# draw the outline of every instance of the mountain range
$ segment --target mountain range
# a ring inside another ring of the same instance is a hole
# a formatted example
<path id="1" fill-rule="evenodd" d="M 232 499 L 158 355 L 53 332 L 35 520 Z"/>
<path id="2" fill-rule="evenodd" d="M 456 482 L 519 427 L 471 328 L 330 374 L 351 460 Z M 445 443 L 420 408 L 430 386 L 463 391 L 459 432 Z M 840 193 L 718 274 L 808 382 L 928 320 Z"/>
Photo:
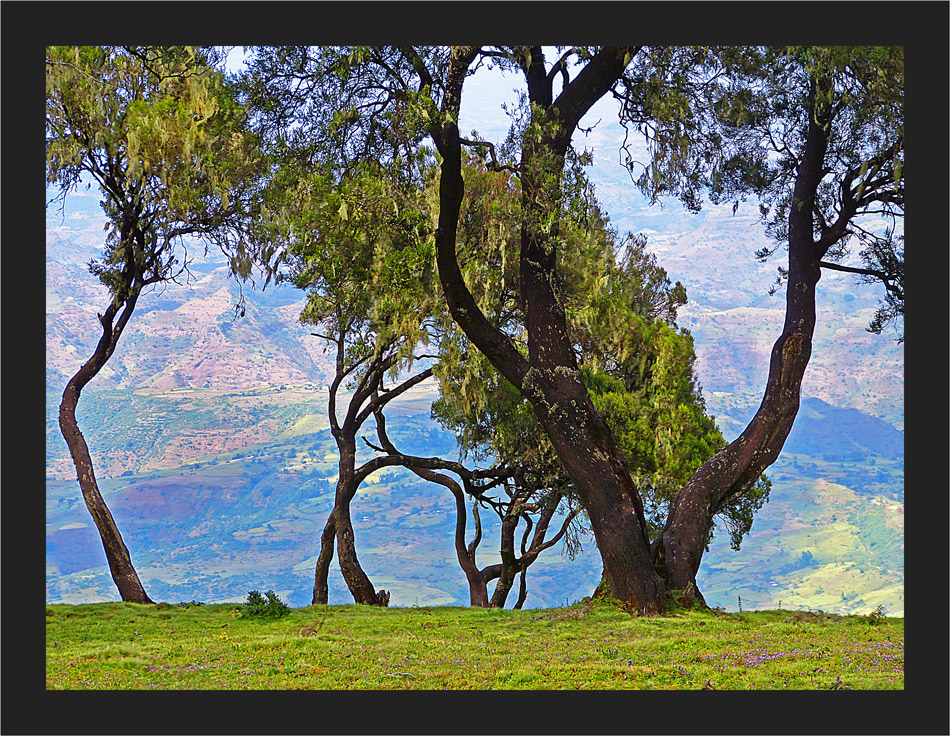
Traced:
<path id="1" fill-rule="evenodd" d="M 150 594 L 165 600 L 238 600 L 250 590 L 273 588 L 294 605 L 308 604 L 316 544 L 332 495 L 336 450 L 327 430 L 325 389 L 332 373 L 332 353 L 297 320 L 303 296 L 291 287 L 240 286 L 228 278 L 224 261 L 193 243 L 188 278 L 143 296 L 111 362 L 84 392 L 77 411 L 106 497 Z M 768 471 L 774 490 L 739 552 L 729 549 L 727 535 L 716 536 L 698 577 L 708 603 L 729 608 L 790 606 L 866 612 L 881 604 L 892 614 L 903 612 L 903 348 L 888 335 L 871 335 L 865 329 L 880 295 L 843 274 L 830 274 L 820 282 L 819 320 L 799 416 L 779 461 Z M 669 202 L 657 209 L 637 198 L 623 169 L 595 161 L 593 176 L 600 196 L 618 229 L 644 233 L 670 277 L 686 284 L 690 300 L 678 319 L 694 336 L 699 375 L 708 407 L 728 440 L 737 435 L 754 411 L 765 382 L 769 351 L 783 320 L 783 295 L 768 296 L 775 265 L 757 263 L 751 254 L 765 243 L 754 206 L 746 203 L 689 214 Z M 46 231 L 47 599 L 68 602 L 117 599 L 97 536 L 86 511 L 57 422 L 57 408 L 65 382 L 91 352 L 98 338 L 97 316 L 108 296 L 85 266 L 100 253 L 103 219 L 93 192 L 77 192 L 60 209 L 48 208 Z M 361 489 L 353 506 L 361 560 L 377 586 L 393 591 L 393 605 L 466 604 L 468 595 L 451 545 L 454 505 L 447 492 L 393 469 L 375 477 Z M 590 594 L 601 571 L 591 540 L 575 561 L 554 549 L 530 569 L 528 606 L 559 605 Z M 407 451 L 453 456 L 456 444 L 428 415 L 436 387 L 425 384 L 393 406 L 390 431 Z M 331 602 L 348 602 L 341 576 L 331 577 Z M 487 536 L 480 564 L 494 562 L 497 536 Z M 243 316 L 235 307 L 243 294 L 246 300 Z"/>

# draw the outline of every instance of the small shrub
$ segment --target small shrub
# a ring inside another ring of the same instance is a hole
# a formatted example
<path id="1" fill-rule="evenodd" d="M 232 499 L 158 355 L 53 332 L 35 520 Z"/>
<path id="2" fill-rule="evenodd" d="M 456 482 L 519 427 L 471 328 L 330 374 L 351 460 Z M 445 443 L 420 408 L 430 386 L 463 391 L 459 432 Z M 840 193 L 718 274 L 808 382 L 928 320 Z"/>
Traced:
<path id="1" fill-rule="evenodd" d="M 886 620 L 886 616 L 884 612 L 884 608 L 883 604 L 879 604 L 866 618 L 867 622 L 872 625 L 878 625 L 882 623 Z"/>
<path id="2" fill-rule="evenodd" d="M 268 590 L 263 596 L 259 591 L 253 590 L 248 593 L 242 616 L 250 617 L 279 618 L 290 614 L 290 607 L 279 599 L 278 595 L 272 590 Z"/>

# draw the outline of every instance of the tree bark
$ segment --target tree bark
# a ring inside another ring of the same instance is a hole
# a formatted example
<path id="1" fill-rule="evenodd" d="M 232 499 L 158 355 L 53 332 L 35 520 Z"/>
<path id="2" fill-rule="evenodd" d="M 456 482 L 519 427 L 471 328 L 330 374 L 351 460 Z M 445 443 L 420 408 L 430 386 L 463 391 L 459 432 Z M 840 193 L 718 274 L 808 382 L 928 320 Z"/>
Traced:
<path id="1" fill-rule="evenodd" d="M 631 610 L 642 613 L 661 613 L 665 605 L 663 585 L 653 567 L 642 504 L 622 454 L 605 422 L 596 410 L 580 378 L 557 281 L 557 245 L 562 173 L 570 136 L 583 113 L 604 94 L 624 68 L 615 54 L 601 57 L 600 66 L 589 65 L 553 104 L 550 100 L 550 81 L 543 77 L 543 64 L 534 63 L 525 70 L 533 106 L 532 122 L 543 132 L 524 140 L 521 169 L 522 177 L 521 291 L 525 313 L 532 381 L 528 388 L 537 417 L 547 433 L 587 510 L 613 593 Z M 577 91 L 582 82 L 587 85 L 585 95 Z"/>
<path id="2" fill-rule="evenodd" d="M 514 537 L 519 518 L 517 514 L 508 513 L 503 517 L 500 538 L 500 552 L 501 562 L 500 573 L 494 589 L 490 603 L 491 608 L 504 608 L 516 576 L 520 569 L 519 562 L 516 554 Z M 517 503 L 517 495 L 512 503 L 512 507 Z"/>
<path id="3" fill-rule="evenodd" d="M 320 550 L 315 566 L 315 580 L 312 601 L 312 605 L 328 605 L 328 582 L 329 570 L 334 554 L 334 547 L 336 539 L 336 517 L 334 505 L 328 518 L 321 536 Z"/>
<path id="4" fill-rule="evenodd" d="M 363 423 L 373 414 L 380 415 L 382 409 L 387 403 L 433 375 L 430 367 L 379 394 L 382 378 L 395 361 L 394 355 L 379 354 L 372 358 L 348 403 L 346 414 L 342 424 L 338 421 L 336 406 L 338 388 L 353 368 L 346 369 L 344 360 L 345 335 L 341 333 L 337 340 L 336 375 L 330 387 L 328 402 L 328 417 L 340 456 L 338 467 L 339 471 L 333 507 L 321 538 L 321 548 L 315 567 L 314 604 L 326 604 L 328 599 L 328 583 L 329 567 L 333 557 L 333 540 L 335 539 L 341 571 L 348 588 L 356 603 L 369 605 L 388 606 L 391 594 L 383 589 L 376 591 L 370 579 L 359 563 L 350 511 L 350 504 L 364 479 L 374 471 L 389 464 L 376 458 L 356 469 L 356 435 Z"/>
<path id="5" fill-rule="evenodd" d="M 328 580 L 330 565 L 334 555 L 334 544 L 337 550 L 340 568 L 345 582 L 356 603 L 370 605 L 388 605 L 389 594 L 383 590 L 377 592 L 368 576 L 360 565 L 356 551 L 355 537 L 350 512 L 350 505 L 361 482 L 355 471 L 355 437 L 339 437 L 337 443 L 340 454 L 339 471 L 333 506 L 321 536 L 320 549 L 315 566 L 315 580 L 312 603 L 316 605 L 326 605 L 328 601 Z"/>
<path id="6" fill-rule="evenodd" d="M 520 575 L 519 594 L 513 609 L 516 610 L 521 610 L 526 600 L 527 594 L 526 574 L 527 568 L 522 568 Z"/>
<path id="7" fill-rule="evenodd" d="M 113 517 L 99 490 L 88 446 L 78 426 L 76 410 L 82 390 L 99 372 L 114 352 L 117 342 L 135 307 L 137 291 L 123 302 L 113 299 L 105 314 L 99 317 L 104 332 L 92 356 L 67 383 L 59 410 L 59 425 L 73 460 L 84 501 L 93 519 L 102 542 L 112 577 L 123 601 L 146 604 L 153 603 L 147 594 L 133 566 L 130 553 L 124 542 Z M 115 325 L 112 324 L 120 310 L 122 310 Z"/>
<path id="8" fill-rule="evenodd" d="M 350 515 L 350 500 L 355 493 L 355 486 L 347 499 L 338 504 L 336 511 L 337 523 L 337 547 L 341 571 L 348 588 L 357 604 L 380 606 L 387 606 L 389 601 L 389 593 L 383 589 L 377 592 L 368 576 L 362 568 L 357 558 L 355 538 Z"/>
<path id="9" fill-rule="evenodd" d="M 465 542 L 467 516 L 463 489 L 450 477 L 435 471 L 410 467 L 413 473 L 425 480 L 439 484 L 449 489 L 455 499 L 456 511 L 456 522 L 454 543 L 457 559 L 468 583 L 470 595 L 470 606 L 475 607 L 489 607 L 487 581 L 478 569 L 475 560 L 475 551 L 481 538 L 480 529 L 472 543 L 467 546 Z"/>
<path id="10" fill-rule="evenodd" d="M 674 499 L 664 530 L 653 546 L 654 561 L 669 590 L 675 590 L 684 602 L 705 604 L 696 584 L 696 577 L 715 514 L 734 496 L 748 490 L 779 455 L 799 409 L 801 384 L 811 353 L 816 317 L 815 292 L 820 276 L 819 262 L 832 243 L 815 244 L 812 200 L 821 181 L 830 120 L 827 108 L 816 100 L 816 83 L 813 88 L 806 143 L 795 181 L 793 202 L 789 210 L 789 267 L 786 294 L 786 315 L 782 333 L 773 346 L 766 388 L 758 411 L 739 437 L 701 466 Z"/>
<path id="11" fill-rule="evenodd" d="M 355 468 L 356 442 L 355 433 L 345 426 L 345 432 L 336 438 L 340 454 L 339 473 L 331 516 L 340 567 L 345 582 L 356 604 L 388 606 L 389 595 L 385 590 L 376 591 L 370 579 L 359 563 L 350 511 L 350 505 L 360 484 L 361 478 L 357 474 Z M 321 597 L 326 598 L 327 578 L 332 549 L 325 555 L 327 532 L 326 528 L 321 541 L 321 555 L 318 559 L 318 584 Z M 315 585 L 315 597 L 318 591 Z"/>

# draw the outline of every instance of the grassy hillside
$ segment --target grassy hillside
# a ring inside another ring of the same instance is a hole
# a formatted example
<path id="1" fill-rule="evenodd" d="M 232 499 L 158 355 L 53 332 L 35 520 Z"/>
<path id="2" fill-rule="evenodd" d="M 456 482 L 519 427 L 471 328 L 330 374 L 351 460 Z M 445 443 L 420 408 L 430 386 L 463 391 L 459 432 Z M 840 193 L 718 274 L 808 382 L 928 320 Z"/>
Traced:
<path id="1" fill-rule="evenodd" d="M 787 459 L 772 475 L 776 498 L 760 513 L 740 551 L 732 551 L 724 538 L 715 539 L 704 559 L 697 582 L 711 605 L 724 605 L 734 611 L 741 605 L 745 610 L 781 607 L 794 610 L 814 608 L 841 613 L 867 613 L 882 604 L 889 615 L 904 615 L 904 504 L 885 495 L 862 495 L 845 486 L 788 473 Z"/>
<path id="2" fill-rule="evenodd" d="M 383 609 L 355 605 L 299 608 L 280 620 L 242 618 L 242 605 L 139 606 L 131 604 L 48 605 L 46 611 L 46 689 L 359 689 L 488 690 L 600 689 L 697 690 L 903 689 L 904 677 L 904 625 L 902 619 L 793 613 L 778 611 L 737 614 L 689 611 L 658 618 L 633 618 L 610 604 L 582 602 L 569 608 L 508 611 L 446 607 Z"/>

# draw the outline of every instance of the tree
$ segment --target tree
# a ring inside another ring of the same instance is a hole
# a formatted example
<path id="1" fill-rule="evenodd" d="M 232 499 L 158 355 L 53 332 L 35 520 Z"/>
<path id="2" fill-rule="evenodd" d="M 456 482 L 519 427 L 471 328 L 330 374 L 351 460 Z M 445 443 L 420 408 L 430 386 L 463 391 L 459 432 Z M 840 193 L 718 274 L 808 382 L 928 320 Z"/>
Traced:
<path id="1" fill-rule="evenodd" d="M 374 449 L 387 453 L 389 459 L 408 468 L 420 478 L 444 486 L 452 493 L 456 503 L 456 523 L 454 542 L 457 558 L 469 584 L 470 604 L 477 607 L 504 608 L 516 575 L 521 574 L 521 585 L 515 608 L 520 610 L 527 596 L 526 571 L 542 552 L 556 545 L 567 533 L 569 526 L 580 509 L 576 506 L 568 511 L 559 531 L 552 538 L 546 539 L 550 523 L 561 503 L 564 494 L 548 493 L 537 502 L 533 488 L 524 482 L 522 467 L 493 467 L 486 470 L 471 470 L 459 462 L 409 456 L 400 452 L 388 437 L 384 416 L 380 410 L 375 418 L 380 446 L 371 445 Z M 483 538 L 479 505 L 493 509 L 501 520 L 500 562 L 480 569 L 477 563 L 476 552 Z M 466 545 L 466 495 L 474 499 L 472 506 L 475 529 L 474 538 Z M 525 521 L 526 529 L 521 541 L 521 555 L 516 552 L 515 533 L 521 521 Z M 507 497 L 498 499 L 486 495 L 492 488 L 504 486 Z M 437 472 L 436 468 L 453 472 L 461 478 L 463 486 L 444 472 Z M 491 597 L 488 593 L 488 585 L 493 579 L 498 581 Z M 529 546 L 528 538 L 533 528 L 534 532 Z"/>
<path id="2" fill-rule="evenodd" d="M 885 283 L 889 301 L 870 324 L 873 331 L 903 314 L 903 236 L 894 237 L 898 219 L 903 217 L 903 50 L 899 48 L 812 47 L 806 48 L 744 50 L 730 61 L 741 93 L 730 100 L 724 97 L 714 102 L 716 129 L 731 154 L 712 165 L 705 180 L 715 201 L 751 192 L 757 196 L 768 233 L 788 250 L 788 267 L 780 272 L 786 284 L 786 315 L 783 331 L 773 346 L 767 383 L 758 411 L 740 436 L 698 469 L 674 499 L 666 526 L 653 547 L 669 588 L 685 589 L 701 600 L 694 580 L 703 554 L 702 540 L 717 508 L 745 490 L 778 457 L 799 409 L 801 382 L 809 359 L 816 320 L 815 296 L 822 269 L 849 270 Z M 839 265 L 852 238 L 860 243 L 866 268 L 856 269 Z M 884 234 L 874 233 L 875 218 L 884 218 Z"/>
<path id="3" fill-rule="evenodd" d="M 321 331 L 313 333 L 335 350 L 335 375 L 329 387 L 328 416 L 339 454 L 338 474 L 333 505 L 321 536 L 312 600 L 313 604 L 328 604 L 328 573 L 336 548 L 343 577 L 356 603 L 387 606 L 390 595 L 386 590 L 377 591 L 358 560 L 350 506 L 363 480 L 385 465 L 376 458 L 357 464 L 358 434 L 365 423 L 396 397 L 432 376 L 432 368 L 412 369 L 425 356 L 423 343 L 427 342 L 434 300 L 431 294 L 433 276 L 428 217 L 411 190 L 388 178 L 385 170 L 370 164 L 357 167 L 342 178 L 330 165 L 317 170 L 297 167 L 291 157 L 284 156 L 284 167 L 275 177 L 266 194 L 267 207 L 276 216 L 263 220 L 254 236 L 267 247 L 281 247 L 281 277 L 306 290 L 308 301 L 300 317 L 302 323 L 316 325 Z M 342 417 L 338 410 L 343 388 L 351 390 Z"/>
<path id="4" fill-rule="evenodd" d="M 150 286 L 175 280 L 187 266 L 187 257 L 175 255 L 187 236 L 202 235 L 235 256 L 232 266 L 238 272 L 247 265 L 238 258 L 241 222 L 249 206 L 250 184 L 257 167 L 253 137 L 243 126 L 245 118 L 206 56 L 189 48 L 120 47 L 49 47 L 46 51 L 46 184 L 60 189 L 56 202 L 85 179 L 98 185 L 107 219 L 104 257 L 88 267 L 111 292 L 111 302 L 98 317 L 103 332 L 93 353 L 66 385 L 59 413 L 60 427 L 75 464 L 83 498 L 100 535 L 113 579 L 124 602 L 151 603 L 133 565 L 129 552 L 98 487 L 88 447 L 75 418 L 81 392 L 112 356 L 140 297 Z"/>
<path id="5" fill-rule="evenodd" d="M 529 402 L 589 517 L 610 591 L 632 612 L 655 614 L 664 610 L 668 594 L 702 602 L 694 580 L 715 516 L 747 496 L 780 451 L 795 417 L 814 324 L 814 289 L 822 268 L 835 268 L 849 236 L 866 237 L 895 258 L 892 263 L 868 250 L 869 264 L 860 274 L 894 285 L 897 306 L 881 314 L 882 321 L 902 310 L 902 240 L 891 230 L 879 237 L 864 227 L 858 236 L 859 216 L 903 212 L 902 56 L 893 50 L 816 48 L 797 50 L 691 47 L 558 47 L 559 58 L 549 65 L 542 47 L 405 47 L 263 50 L 259 55 L 258 82 L 280 89 L 281 115 L 344 160 L 371 158 L 397 163 L 428 137 L 440 157 L 436 258 L 445 304 L 458 326 L 505 380 Z M 770 375 L 760 411 L 739 438 L 701 465 L 672 499 L 663 531 L 652 541 L 643 500 L 621 447 L 586 386 L 568 313 L 560 255 L 564 248 L 565 164 L 572 152 L 572 136 L 587 111 L 608 93 L 619 101 L 621 122 L 646 134 L 652 153 L 636 183 L 652 197 L 673 193 L 696 210 L 707 192 L 716 201 L 752 193 L 761 199 L 771 233 L 789 246 L 786 326 L 772 353 Z M 465 277 L 459 248 L 460 216 L 466 195 L 462 148 L 481 150 L 497 168 L 513 172 L 520 182 L 520 242 L 517 292 L 524 318 L 523 343 L 501 329 L 484 312 Z M 522 74 L 526 87 L 522 118 L 516 121 L 507 158 L 485 142 L 463 137 L 457 122 L 466 79 L 488 62 Z"/>
<path id="6" fill-rule="evenodd" d="M 662 530 L 672 498 L 699 465 L 727 444 L 707 411 L 693 372 L 695 357 L 691 335 L 675 326 L 677 310 L 687 299 L 681 283 L 673 285 L 646 246 L 645 238 L 628 235 L 621 243 L 603 214 L 583 173 L 583 158 L 573 157 L 566 166 L 561 231 L 563 239 L 558 261 L 565 311 L 585 387 L 617 440 L 643 502 L 649 537 L 654 540 Z M 442 394 L 432 413 L 455 434 L 462 449 L 477 460 L 491 459 L 500 467 L 517 468 L 515 495 L 572 498 L 573 486 L 526 399 L 456 330 L 444 346 L 437 370 Z M 464 277 L 483 313 L 516 342 L 524 340 L 524 317 L 515 289 L 505 284 L 518 284 L 518 207 L 505 207 L 504 201 L 517 202 L 517 188 L 500 186 L 509 172 L 487 172 L 468 162 L 463 170 L 468 195 L 460 213 L 457 247 L 465 264 Z M 737 550 L 750 528 L 755 513 L 768 500 L 769 482 L 765 477 L 717 511 Z"/>
<path id="7" fill-rule="evenodd" d="M 563 298 L 587 389 L 618 439 L 645 503 L 651 538 L 660 532 L 671 498 L 693 470 L 726 444 L 706 410 L 692 371 L 694 352 L 688 333 L 675 331 L 676 308 L 686 301 L 682 285 L 673 285 L 646 249 L 645 239 L 628 237 L 619 249 L 622 259 L 615 263 L 616 235 L 602 215 L 583 172 L 584 157 L 573 157 L 565 172 L 564 248 L 558 265 L 563 275 Z M 412 468 L 418 476 L 449 488 L 456 500 L 456 553 L 469 584 L 472 605 L 503 606 L 517 574 L 522 574 L 517 608 L 525 601 L 527 568 L 541 552 L 564 538 L 578 511 L 571 483 L 525 398 L 493 368 L 458 329 L 447 329 L 439 341 L 440 362 L 434 367 L 442 396 L 433 406 L 433 416 L 455 434 L 464 457 L 490 462 L 495 481 L 480 487 L 470 483 L 461 464 L 456 472 L 463 475 L 462 485 L 443 473 Z M 460 212 L 458 243 L 465 279 L 483 313 L 516 342 L 524 340 L 524 318 L 517 295 L 520 206 L 517 185 L 510 172 L 466 154 L 463 172 L 468 193 Z M 736 550 L 769 491 L 765 480 L 721 511 Z M 494 509 L 501 522 L 501 563 L 479 569 L 474 555 L 482 539 L 479 506 Z M 476 537 L 466 546 L 465 492 L 478 500 L 472 505 Z M 555 512 L 562 503 L 568 506 L 560 531 L 550 540 L 544 540 Z M 522 518 L 526 524 L 519 557 L 514 534 Z M 400 455 L 394 445 L 380 433 L 381 450 Z M 498 580 L 490 602 L 486 584 Z M 494 487 L 505 491 L 494 498 L 485 494 Z"/>

